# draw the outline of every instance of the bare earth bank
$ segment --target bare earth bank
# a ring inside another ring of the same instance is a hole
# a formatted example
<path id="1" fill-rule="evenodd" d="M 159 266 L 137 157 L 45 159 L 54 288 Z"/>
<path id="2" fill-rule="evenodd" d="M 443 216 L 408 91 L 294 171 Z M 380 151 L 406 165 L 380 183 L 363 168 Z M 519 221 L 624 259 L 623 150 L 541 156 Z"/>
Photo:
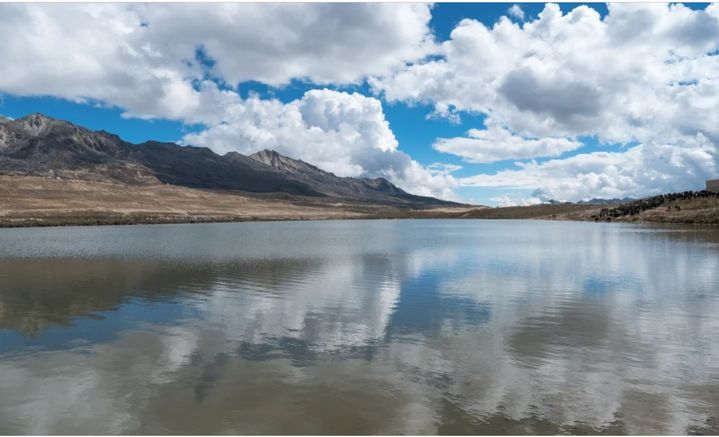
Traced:
<path id="1" fill-rule="evenodd" d="M 607 216 L 606 210 L 613 210 L 615 206 L 568 204 L 547 204 L 519 207 L 490 208 L 484 207 L 452 207 L 425 209 L 414 209 L 321 197 L 306 197 L 281 194 L 255 194 L 239 192 L 197 189 L 168 185 L 134 186 L 116 183 L 20 176 L 0 176 L 0 227 L 174 223 L 281 220 L 357 219 L 370 218 L 452 218 L 605 221 L 663 223 L 719 224 L 719 196 L 666 200 L 658 206 L 615 217 Z"/>
<path id="2" fill-rule="evenodd" d="M 324 197 L 306 197 L 283 194 L 255 194 L 243 192 L 197 189 L 168 185 L 135 186 L 116 183 L 21 176 L 0 176 L 0 227 L 175 223 L 277 220 L 308 220 L 329 219 L 450 217 L 469 211 L 471 208 L 439 208 L 428 210 L 418 210 Z"/>
<path id="3" fill-rule="evenodd" d="M 493 208 L 474 210 L 464 214 L 462 217 L 490 219 L 523 219 L 622 222 L 684 224 L 719 225 L 719 196 L 698 198 L 669 200 L 658 206 L 643 210 L 622 211 L 620 205 L 551 204 L 547 204 L 517 207 Z M 611 215 L 616 211 L 616 216 Z"/>

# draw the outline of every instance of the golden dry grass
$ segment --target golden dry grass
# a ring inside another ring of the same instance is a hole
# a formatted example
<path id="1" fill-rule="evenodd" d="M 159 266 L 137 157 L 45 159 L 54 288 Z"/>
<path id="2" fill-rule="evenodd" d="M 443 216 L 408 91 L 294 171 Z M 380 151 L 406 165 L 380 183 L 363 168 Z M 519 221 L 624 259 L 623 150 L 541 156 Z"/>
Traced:
<path id="1" fill-rule="evenodd" d="M 303 197 L 280 194 L 256 194 L 198 189 L 167 185 L 133 186 L 108 182 L 17 176 L 1 176 L 0 181 L 0 226 L 31 226 L 153 223 L 208 222 L 219 221 L 336 219 L 429 216 L 436 214 L 448 216 L 467 209 L 442 208 L 435 211 L 416 211 L 380 205 L 346 202 L 332 198 L 319 198 Z"/>
<path id="2" fill-rule="evenodd" d="M 37 225 L 106 223 L 216 221 L 274 219 L 302 219 L 332 217 L 351 217 L 360 214 L 337 206 L 325 205 L 321 208 L 311 205 L 303 205 L 296 200 L 257 197 L 246 194 L 227 192 L 217 192 L 166 185 L 142 186 L 129 186 L 115 183 L 52 179 L 32 177 L 0 177 L 0 223 L 7 226 L 33 224 Z"/>
<path id="3" fill-rule="evenodd" d="M 31 226 L 204 222 L 266 220 L 306 220 L 372 218 L 447 218 L 567 220 L 598 221 L 601 209 L 612 206 L 566 204 L 495 208 L 479 207 L 447 207 L 419 210 L 365 203 L 344 201 L 334 198 L 301 197 L 283 194 L 264 194 L 196 189 L 169 185 L 131 186 L 116 183 L 20 176 L 0 176 L 0 227 Z M 612 221 L 634 222 L 719 224 L 719 198 L 701 198 L 689 200 L 677 200 L 633 216 L 620 217 Z"/>

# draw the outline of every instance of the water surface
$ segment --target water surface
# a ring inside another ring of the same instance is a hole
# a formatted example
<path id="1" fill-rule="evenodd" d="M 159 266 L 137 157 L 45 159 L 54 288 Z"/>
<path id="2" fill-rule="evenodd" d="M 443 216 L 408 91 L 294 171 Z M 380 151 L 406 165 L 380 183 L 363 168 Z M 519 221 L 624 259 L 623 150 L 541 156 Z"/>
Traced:
<path id="1" fill-rule="evenodd" d="M 292 222 L 0 230 L 0 434 L 214 433 L 454 433 L 586 433 L 719 433 L 719 230 L 696 228 L 662 228 L 619 224 L 453 220 Z"/>

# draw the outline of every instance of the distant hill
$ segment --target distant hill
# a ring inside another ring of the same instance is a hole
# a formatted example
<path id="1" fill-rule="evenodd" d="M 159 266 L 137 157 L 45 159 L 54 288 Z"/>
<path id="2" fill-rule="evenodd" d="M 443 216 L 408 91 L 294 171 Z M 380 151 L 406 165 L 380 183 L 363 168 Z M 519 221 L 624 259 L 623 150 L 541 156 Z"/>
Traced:
<path id="1" fill-rule="evenodd" d="M 193 188 L 232 190 L 260 193 L 283 193 L 302 196 L 331 197 L 368 202 L 416 207 L 451 205 L 457 204 L 429 197 L 416 196 L 405 192 L 385 179 L 341 178 L 304 162 L 283 156 L 276 152 L 265 150 L 249 157 L 233 152 L 221 156 L 206 148 L 151 141 L 135 145 L 105 131 L 94 131 L 37 113 L 16 120 L 0 119 L 0 175 L 36 176 L 95 181 L 114 181 L 126 184 L 146 186 L 161 183 Z"/>
<path id="2" fill-rule="evenodd" d="M 340 177 L 320 169 L 303 161 L 290 158 L 270 150 L 265 150 L 249 155 L 251 159 L 273 168 L 289 176 L 300 181 L 316 191 L 329 196 L 344 198 L 351 198 L 360 197 L 374 202 L 383 203 L 387 202 L 394 203 L 398 202 L 430 205 L 445 204 L 450 205 L 455 203 L 441 201 L 435 198 L 412 195 L 397 187 L 384 178 L 362 178 Z"/>
<path id="3" fill-rule="evenodd" d="M 580 203 L 548 203 L 526 206 L 476 209 L 456 212 L 456 218 L 498 219 L 531 219 L 554 220 L 605 221 L 719 225 L 719 193 L 704 190 L 670 193 L 624 202 L 605 204 L 590 203 L 591 201 Z"/>

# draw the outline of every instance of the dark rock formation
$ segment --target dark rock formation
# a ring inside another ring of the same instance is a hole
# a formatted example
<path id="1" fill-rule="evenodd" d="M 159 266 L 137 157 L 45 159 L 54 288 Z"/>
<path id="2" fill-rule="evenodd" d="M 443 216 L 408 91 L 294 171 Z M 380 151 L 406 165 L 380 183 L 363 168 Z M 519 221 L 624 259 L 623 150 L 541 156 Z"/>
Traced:
<path id="1" fill-rule="evenodd" d="M 633 216 L 639 214 L 644 211 L 660 207 L 671 201 L 680 200 L 687 200 L 710 197 L 719 197 L 719 193 L 703 190 L 701 191 L 688 191 L 677 193 L 672 193 L 659 195 L 638 200 L 623 204 L 613 208 L 605 208 L 600 211 L 599 215 L 599 219 L 609 220 L 615 218 L 627 216 Z"/>

